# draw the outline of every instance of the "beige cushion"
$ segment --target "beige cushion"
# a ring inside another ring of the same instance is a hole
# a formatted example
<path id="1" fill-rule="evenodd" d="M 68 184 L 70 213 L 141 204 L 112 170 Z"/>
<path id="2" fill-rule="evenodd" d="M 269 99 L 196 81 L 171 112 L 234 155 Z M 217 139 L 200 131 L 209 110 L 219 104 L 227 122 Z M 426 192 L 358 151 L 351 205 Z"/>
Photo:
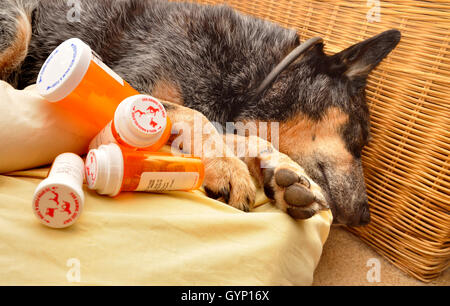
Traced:
<path id="1" fill-rule="evenodd" d="M 269 203 L 262 190 L 258 190 L 256 212 L 245 213 L 220 202 L 207 198 L 202 191 L 188 192 L 175 192 L 163 195 L 144 193 L 125 193 L 116 198 L 102 197 L 88 191 L 83 212 L 76 224 L 64 230 L 51 229 L 38 222 L 31 209 L 31 198 L 37 185 L 46 174 L 48 169 L 38 169 L 0 177 L 0 285 L 45 285 L 49 284 L 66 285 L 79 279 L 81 285 L 310 285 L 313 280 L 313 273 L 319 261 L 323 245 L 329 233 L 332 217 L 329 211 L 321 213 L 305 221 L 295 221 Z"/>

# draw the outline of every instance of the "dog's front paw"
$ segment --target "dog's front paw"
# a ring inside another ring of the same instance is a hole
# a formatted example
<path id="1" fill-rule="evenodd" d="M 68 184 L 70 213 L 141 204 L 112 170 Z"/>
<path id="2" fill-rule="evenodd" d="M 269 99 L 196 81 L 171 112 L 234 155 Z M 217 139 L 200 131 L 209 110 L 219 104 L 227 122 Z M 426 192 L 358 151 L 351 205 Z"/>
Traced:
<path id="1" fill-rule="evenodd" d="M 204 188 L 208 196 L 212 198 L 221 200 L 238 209 L 248 212 L 253 205 L 255 200 L 256 189 L 251 177 L 248 169 L 244 162 L 237 158 L 233 157 L 223 157 L 221 158 L 209 158 L 204 160 L 205 166 L 205 173 Z"/>
<path id="2" fill-rule="evenodd" d="M 323 195 L 320 187 L 308 177 L 304 171 L 299 165 L 292 161 L 288 161 L 278 165 L 274 168 L 263 169 L 264 181 L 264 189 L 266 196 L 275 201 L 276 206 L 287 213 L 292 217 L 296 219 L 307 219 L 315 215 L 317 212 L 329 208 Z"/>

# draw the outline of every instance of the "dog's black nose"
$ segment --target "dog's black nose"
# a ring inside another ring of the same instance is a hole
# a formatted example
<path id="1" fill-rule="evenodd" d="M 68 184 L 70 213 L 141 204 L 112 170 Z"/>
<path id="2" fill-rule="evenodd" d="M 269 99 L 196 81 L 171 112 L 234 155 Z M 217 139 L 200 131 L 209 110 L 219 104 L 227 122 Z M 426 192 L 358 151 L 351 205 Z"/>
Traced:
<path id="1" fill-rule="evenodd" d="M 367 201 L 363 207 L 360 217 L 359 224 L 357 225 L 364 226 L 370 223 L 370 218 L 371 220 L 370 214 L 370 210 L 369 212 Z"/>
<path id="2" fill-rule="evenodd" d="M 354 214 L 352 219 L 349 220 L 349 222 L 343 222 L 344 224 L 355 227 L 368 225 L 370 222 L 371 218 L 369 208 L 367 201 L 366 201 L 362 203 L 357 207 L 361 207 L 360 213 L 358 214 L 359 213 Z"/>

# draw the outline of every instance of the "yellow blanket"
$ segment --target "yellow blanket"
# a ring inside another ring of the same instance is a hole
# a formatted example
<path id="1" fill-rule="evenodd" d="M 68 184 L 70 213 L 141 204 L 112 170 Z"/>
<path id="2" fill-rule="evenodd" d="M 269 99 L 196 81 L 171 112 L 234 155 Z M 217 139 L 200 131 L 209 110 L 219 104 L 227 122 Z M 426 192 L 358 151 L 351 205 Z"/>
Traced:
<path id="1" fill-rule="evenodd" d="M 137 193 L 125 193 L 114 199 L 99 196 L 87 190 L 83 214 L 75 225 L 63 230 L 50 229 L 40 224 L 31 211 L 31 201 L 35 187 L 47 173 L 48 169 L 37 169 L 0 176 L 0 285 L 66 285 L 71 284 L 94 285 L 310 285 L 332 222 L 331 212 L 323 212 L 306 221 L 295 221 L 268 202 L 262 191 L 258 191 L 257 208 L 251 213 L 245 213 L 206 197 L 202 191 L 161 194 Z"/>

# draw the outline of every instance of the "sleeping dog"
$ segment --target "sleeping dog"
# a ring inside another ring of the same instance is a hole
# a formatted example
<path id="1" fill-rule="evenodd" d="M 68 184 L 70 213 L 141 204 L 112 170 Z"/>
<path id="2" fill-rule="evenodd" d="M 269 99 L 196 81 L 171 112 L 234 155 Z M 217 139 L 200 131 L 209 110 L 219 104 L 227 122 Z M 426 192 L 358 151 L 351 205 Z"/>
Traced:
<path id="1" fill-rule="evenodd" d="M 222 200 L 234 207 L 248 212 L 255 200 L 255 187 L 252 176 L 278 208 L 297 219 L 307 219 L 322 209 L 331 208 L 335 223 L 357 226 L 368 224 L 370 217 L 361 161 L 361 152 L 369 138 L 369 113 L 365 98 L 365 88 L 367 75 L 400 41 L 400 33 L 396 30 L 389 30 L 330 56 L 324 53 L 322 43 L 314 44 L 285 68 L 263 92 L 257 91 L 266 76 L 293 50 L 299 46 L 300 40 L 296 32 L 262 20 L 240 14 L 226 6 L 212 6 L 144 0 L 106 0 L 102 1 L 74 0 L 3 0 L 0 5 L 0 78 L 20 88 L 35 83 L 40 68 L 53 49 L 66 39 L 77 37 L 85 42 L 115 71 L 139 91 L 162 99 L 172 121 L 187 123 L 190 129 L 194 129 L 194 117 L 209 127 L 225 126 L 227 122 L 257 123 L 266 122 L 278 122 L 278 147 L 271 146 L 271 138 L 263 140 L 253 133 L 240 134 L 228 131 L 222 134 L 214 127 L 201 141 L 217 144 L 203 148 L 201 154 L 205 167 L 204 189 L 210 197 Z M 256 155 L 237 155 L 235 150 L 225 146 L 226 155 L 217 152 L 220 143 L 239 145 L 246 142 L 246 150 L 257 148 Z M 192 153 L 192 146 L 180 145 L 184 152 Z M 171 142 L 184 131 L 175 129 Z"/>

